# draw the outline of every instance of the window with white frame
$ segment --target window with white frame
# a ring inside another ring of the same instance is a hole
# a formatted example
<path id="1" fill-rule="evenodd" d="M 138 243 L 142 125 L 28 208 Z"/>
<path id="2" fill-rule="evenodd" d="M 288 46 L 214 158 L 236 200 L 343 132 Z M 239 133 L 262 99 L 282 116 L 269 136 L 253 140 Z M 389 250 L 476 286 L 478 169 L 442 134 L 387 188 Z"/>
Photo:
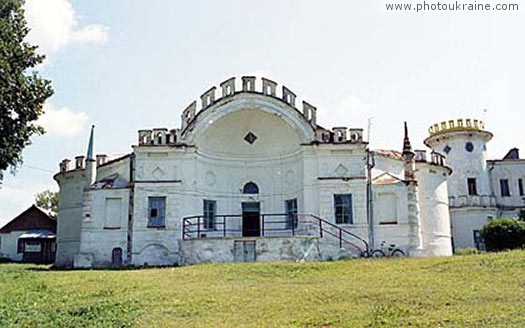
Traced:
<path id="1" fill-rule="evenodd" d="M 353 224 L 352 200 L 352 194 L 334 194 L 334 206 L 335 220 L 336 224 Z"/>

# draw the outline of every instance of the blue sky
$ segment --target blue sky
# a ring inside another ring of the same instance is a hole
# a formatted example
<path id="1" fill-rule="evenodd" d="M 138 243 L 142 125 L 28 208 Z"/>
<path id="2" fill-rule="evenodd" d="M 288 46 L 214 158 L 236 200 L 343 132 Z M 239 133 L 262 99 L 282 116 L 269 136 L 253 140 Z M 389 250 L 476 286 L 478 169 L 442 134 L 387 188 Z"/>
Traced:
<path id="1" fill-rule="evenodd" d="M 402 144 L 402 121 L 408 121 L 413 144 L 421 149 L 430 124 L 444 120 L 470 117 L 486 119 L 486 127 L 495 135 L 488 148 L 490 158 L 500 158 L 512 147 L 525 148 L 523 125 L 525 102 L 525 42 L 525 4 L 516 12 L 455 12 L 395 13 L 384 10 L 385 1 L 346 0 L 342 1 L 122 1 L 26 0 L 28 22 L 33 29 L 28 39 L 39 46 L 49 57 L 39 69 L 42 75 L 52 80 L 55 94 L 46 105 L 47 112 L 41 122 L 49 132 L 45 136 L 32 138 L 33 144 L 24 151 L 24 164 L 14 176 L 7 173 L 0 195 L 0 225 L 30 206 L 36 193 L 46 189 L 58 189 L 52 178 L 61 160 L 85 153 L 89 126 L 96 124 L 96 153 L 127 154 L 137 139 L 136 132 L 142 128 L 179 126 L 181 111 L 210 87 L 230 77 L 251 74 L 267 77 L 290 88 L 301 98 L 318 107 L 318 123 L 325 126 L 367 127 L 368 118 L 372 118 L 371 147 L 400 149 Z"/>

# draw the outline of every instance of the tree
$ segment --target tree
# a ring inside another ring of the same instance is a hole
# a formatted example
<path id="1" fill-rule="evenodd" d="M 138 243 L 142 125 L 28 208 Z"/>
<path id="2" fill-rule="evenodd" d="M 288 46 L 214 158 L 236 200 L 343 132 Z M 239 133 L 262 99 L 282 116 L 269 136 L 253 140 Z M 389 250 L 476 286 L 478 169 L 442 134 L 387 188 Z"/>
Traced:
<path id="1" fill-rule="evenodd" d="M 486 224 L 481 231 L 481 234 L 485 242 L 486 249 L 489 251 L 497 251 L 521 248 L 525 246 L 525 222 L 514 219 L 506 218 L 502 218 L 493 220 Z"/>
<path id="2" fill-rule="evenodd" d="M 53 219 L 56 219 L 58 212 L 59 193 L 48 190 L 38 193 L 35 197 L 35 201 L 37 206 L 48 211 L 50 215 Z"/>
<path id="3" fill-rule="evenodd" d="M 40 135 L 44 133 L 44 129 L 34 123 L 43 112 L 42 108 L 44 103 L 53 93 L 49 80 L 43 79 L 34 71 L 28 71 L 43 61 L 44 56 L 36 53 L 37 47 L 26 43 L 24 39 L 29 31 L 26 25 L 22 4 L 22 0 L 0 0 L 0 7 L 0 182 L 2 177 L 1 172 L 9 167 L 13 170 L 22 163 L 22 151 L 30 142 L 30 137 L 35 134 Z"/>

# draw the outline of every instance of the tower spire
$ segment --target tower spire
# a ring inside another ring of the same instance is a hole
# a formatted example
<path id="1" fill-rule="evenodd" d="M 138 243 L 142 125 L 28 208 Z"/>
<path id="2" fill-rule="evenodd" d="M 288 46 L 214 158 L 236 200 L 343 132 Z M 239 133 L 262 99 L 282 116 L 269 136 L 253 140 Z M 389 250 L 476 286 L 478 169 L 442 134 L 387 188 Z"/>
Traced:
<path id="1" fill-rule="evenodd" d="M 404 125 L 404 132 L 403 151 L 403 155 L 413 153 L 412 148 L 408 134 L 408 130 L 407 123 L 405 120 Z"/>
<path id="2" fill-rule="evenodd" d="M 95 125 L 92 125 L 91 130 L 88 146 L 87 152 L 86 161 L 94 160 L 93 155 L 94 137 L 94 131 Z"/>
<path id="3" fill-rule="evenodd" d="M 86 187 L 89 189 L 92 184 L 96 182 L 97 176 L 97 167 L 96 162 L 93 155 L 94 141 L 94 130 L 95 126 L 93 125 L 92 124 L 88 147 L 86 159 Z"/>

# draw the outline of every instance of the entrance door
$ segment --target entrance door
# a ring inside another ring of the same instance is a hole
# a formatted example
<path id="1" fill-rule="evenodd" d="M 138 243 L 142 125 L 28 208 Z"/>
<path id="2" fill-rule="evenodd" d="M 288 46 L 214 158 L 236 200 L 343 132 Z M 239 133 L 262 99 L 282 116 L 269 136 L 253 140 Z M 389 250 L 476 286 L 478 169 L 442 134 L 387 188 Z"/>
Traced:
<path id="1" fill-rule="evenodd" d="M 257 202 L 242 202 L 242 219 L 243 233 L 243 237 L 252 237 L 256 236 L 256 237 L 260 236 L 260 204 Z"/>
<path id="2" fill-rule="evenodd" d="M 122 249 L 119 247 L 112 249 L 112 266 L 115 267 L 120 267 L 122 264 Z"/>

